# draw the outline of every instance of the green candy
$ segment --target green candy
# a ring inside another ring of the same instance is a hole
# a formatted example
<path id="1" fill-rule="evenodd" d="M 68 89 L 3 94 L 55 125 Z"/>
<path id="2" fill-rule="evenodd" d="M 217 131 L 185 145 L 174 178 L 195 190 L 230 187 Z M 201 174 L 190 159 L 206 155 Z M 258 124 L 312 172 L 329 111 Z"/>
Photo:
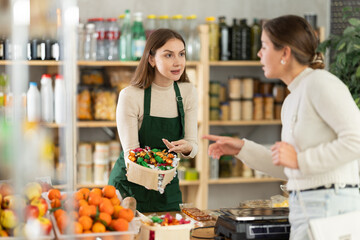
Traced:
<path id="1" fill-rule="evenodd" d="M 163 166 L 159 166 L 159 169 L 161 170 L 165 170 L 167 169 Z"/>
<path id="2" fill-rule="evenodd" d="M 160 150 L 155 148 L 150 151 L 154 152 L 159 152 Z"/>
<path id="3" fill-rule="evenodd" d="M 156 216 L 154 216 L 150 219 L 155 223 L 162 223 L 163 221 L 160 217 Z"/>
<path id="4" fill-rule="evenodd" d="M 146 162 L 144 161 L 143 160 L 140 164 L 145 167 L 150 168 Z"/>
<path id="5" fill-rule="evenodd" d="M 163 159 L 159 156 L 155 156 L 155 160 L 159 163 L 164 163 Z"/>
<path id="6" fill-rule="evenodd" d="M 141 163 L 145 160 L 141 157 L 138 157 L 137 159 L 137 163 Z"/>
<path id="7" fill-rule="evenodd" d="M 146 159 L 150 159 L 150 157 L 147 153 L 144 158 Z"/>

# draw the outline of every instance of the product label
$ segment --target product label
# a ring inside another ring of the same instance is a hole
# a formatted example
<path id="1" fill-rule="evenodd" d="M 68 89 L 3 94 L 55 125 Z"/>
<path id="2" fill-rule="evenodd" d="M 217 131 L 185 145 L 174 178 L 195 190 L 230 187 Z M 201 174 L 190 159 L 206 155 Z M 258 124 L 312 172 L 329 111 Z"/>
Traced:
<path id="1" fill-rule="evenodd" d="M 146 40 L 142 39 L 138 39 L 140 40 L 134 40 L 133 47 L 133 56 L 139 58 L 141 58 L 143 54 L 146 42 Z"/>

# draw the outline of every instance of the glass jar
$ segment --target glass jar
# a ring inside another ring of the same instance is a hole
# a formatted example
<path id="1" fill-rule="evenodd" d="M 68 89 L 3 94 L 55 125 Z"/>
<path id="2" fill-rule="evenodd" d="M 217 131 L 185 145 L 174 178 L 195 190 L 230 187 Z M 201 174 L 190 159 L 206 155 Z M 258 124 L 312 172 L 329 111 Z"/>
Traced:
<path id="1" fill-rule="evenodd" d="M 264 119 L 269 120 L 273 120 L 274 118 L 274 99 L 272 95 L 266 95 L 264 98 Z"/>
<path id="2" fill-rule="evenodd" d="M 243 99 L 241 102 L 241 114 L 242 120 L 252 120 L 253 116 L 253 100 L 251 99 Z"/>
<path id="3" fill-rule="evenodd" d="M 237 77 L 232 77 L 228 80 L 229 94 L 229 98 L 232 99 L 240 99 L 242 97 L 241 92 L 241 79 Z"/>
<path id="4" fill-rule="evenodd" d="M 228 102 L 225 102 L 221 104 L 221 120 L 224 121 L 228 121 L 230 116 L 229 117 L 230 111 L 230 107 Z"/>
<path id="5" fill-rule="evenodd" d="M 241 101 L 239 100 L 231 100 L 230 103 L 230 120 L 234 121 L 238 121 L 241 120 Z"/>
<path id="6" fill-rule="evenodd" d="M 263 118 L 263 110 L 264 106 L 263 102 L 263 98 L 261 94 L 255 94 L 253 100 L 253 119 L 256 120 L 262 120 Z"/>
<path id="7" fill-rule="evenodd" d="M 248 99 L 253 98 L 253 93 L 254 93 L 253 89 L 254 85 L 254 82 L 252 78 L 244 78 L 242 81 L 242 86 L 243 90 L 242 93 L 242 97 Z"/>

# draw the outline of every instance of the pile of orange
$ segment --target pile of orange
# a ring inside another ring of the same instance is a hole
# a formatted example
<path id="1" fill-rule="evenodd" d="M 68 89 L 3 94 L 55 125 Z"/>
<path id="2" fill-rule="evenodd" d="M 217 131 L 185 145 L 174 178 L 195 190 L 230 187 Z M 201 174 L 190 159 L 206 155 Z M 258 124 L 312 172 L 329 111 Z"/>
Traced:
<path id="1" fill-rule="evenodd" d="M 51 202 L 51 206 L 59 229 L 62 233 L 72 231 L 77 234 L 86 233 L 99 233 L 109 231 L 128 231 L 129 223 L 135 215 L 131 209 L 124 208 L 120 205 L 121 203 L 116 194 L 116 190 L 114 186 L 108 185 L 101 189 L 97 188 L 90 189 L 86 188 L 82 188 L 71 195 L 61 194 L 58 189 L 51 189 L 48 193 L 48 197 Z"/>

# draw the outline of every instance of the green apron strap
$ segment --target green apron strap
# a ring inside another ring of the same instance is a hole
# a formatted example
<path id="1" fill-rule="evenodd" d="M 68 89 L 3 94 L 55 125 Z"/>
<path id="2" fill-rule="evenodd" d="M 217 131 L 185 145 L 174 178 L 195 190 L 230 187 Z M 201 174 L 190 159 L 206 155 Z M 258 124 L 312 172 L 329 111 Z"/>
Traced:
<path id="1" fill-rule="evenodd" d="M 150 111 L 151 95 L 151 86 L 149 86 L 149 87 L 145 89 L 144 98 L 144 115 L 150 116 Z"/>
<path id="2" fill-rule="evenodd" d="M 174 87 L 176 95 L 177 104 L 178 108 L 178 113 L 180 117 L 181 121 L 182 129 L 182 134 L 184 137 L 184 132 L 185 126 L 184 117 L 185 115 L 183 106 L 182 97 L 180 93 L 179 86 L 178 88 L 177 82 L 174 82 Z"/>

